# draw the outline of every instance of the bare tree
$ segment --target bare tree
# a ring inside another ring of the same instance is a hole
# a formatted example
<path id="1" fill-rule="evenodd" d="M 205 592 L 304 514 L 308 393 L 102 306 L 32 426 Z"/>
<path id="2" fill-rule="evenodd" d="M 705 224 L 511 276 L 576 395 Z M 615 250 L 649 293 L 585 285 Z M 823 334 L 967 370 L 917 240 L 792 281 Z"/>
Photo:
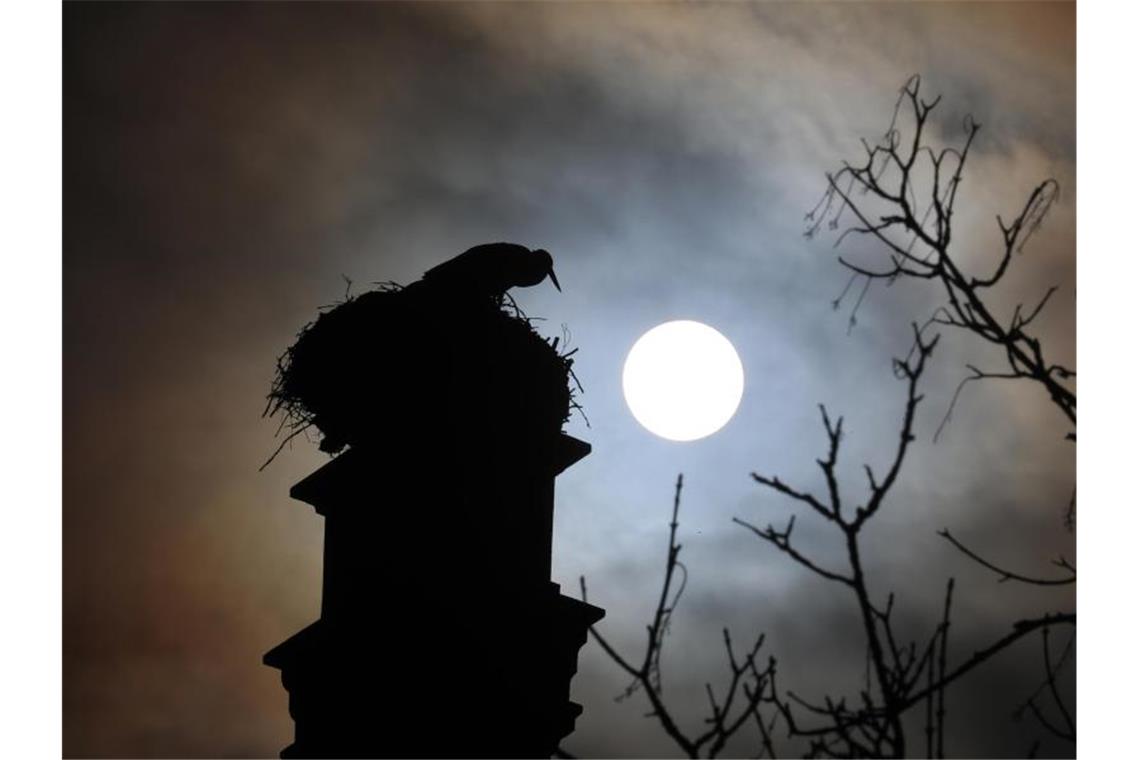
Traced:
<path id="1" fill-rule="evenodd" d="M 685 734 L 662 698 L 660 660 L 666 632 L 684 586 L 685 569 L 678 559 L 681 547 L 676 540 L 682 480 L 678 477 L 663 585 L 640 663 L 636 665 L 616 650 L 596 628 L 590 630 L 608 656 L 633 679 L 622 697 L 643 691 L 660 726 L 689 757 L 715 757 L 731 737 L 747 724 L 757 727 L 758 756 L 778 756 L 776 725 L 811 757 L 904 757 L 909 751 L 903 717 L 912 710 L 923 709 L 926 757 L 945 757 L 946 689 L 1026 636 L 1058 625 L 1075 626 L 1075 613 L 1055 612 L 1013 622 L 1006 633 L 961 661 L 950 664 L 947 654 L 954 580 L 948 579 L 939 622 L 924 641 L 904 641 L 894 626 L 895 595 L 876 592 L 867 576 L 861 537 L 865 527 L 881 512 L 914 440 L 915 411 L 922 399 L 917 387 L 939 338 L 926 338 L 917 324 L 913 326 L 915 347 L 906 357 L 894 360 L 895 374 L 906 383 L 906 399 L 894 452 L 881 479 L 870 465 L 863 465 L 867 481 L 867 497 L 853 507 L 841 491 L 836 474 L 843 433 L 843 417 L 832 420 L 825 407 L 819 407 L 828 443 L 826 455 L 817 461 L 825 481 L 826 497 L 795 487 L 774 476 L 751 475 L 758 484 L 782 495 L 813 518 L 820 519 L 840 533 L 846 552 L 846 568 L 832 568 L 800 547 L 793 541 L 794 513 L 784 528 L 760 527 L 739 518 L 733 520 L 822 580 L 848 588 L 858 609 L 867 659 L 867 677 L 854 703 L 835 695 L 844 690 L 836 683 L 833 693 L 812 700 L 777 687 L 777 661 L 771 657 L 762 669 L 756 660 L 765 638 L 761 634 L 750 652 L 738 662 L 727 629 L 723 635 L 732 671 L 723 704 L 716 701 L 711 685 L 706 685 L 711 709 L 710 728 L 695 738 Z M 1062 728 L 1050 721 L 1050 731 L 1060 736 L 1075 736 L 1070 715 L 1056 688 L 1055 672 L 1069 656 L 1071 644 L 1055 663 L 1046 651 L 1047 681 L 1017 712 L 1031 711 L 1041 722 L 1046 722 L 1037 700 L 1046 687 L 1064 721 Z M 733 700 L 739 689 L 744 703 L 733 713 Z M 679 571 L 682 582 L 674 585 Z"/>
<path id="2" fill-rule="evenodd" d="M 839 257 L 839 261 L 852 274 L 835 307 L 858 280 L 864 285 L 851 315 L 852 322 L 871 282 L 910 279 L 932 281 L 946 294 L 946 302 L 935 310 L 927 322 L 965 331 L 1002 350 L 1007 366 L 1002 370 L 983 370 L 970 366 L 970 374 L 962 381 L 939 430 L 947 423 L 961 389 L 969 382 L 984 379 L 1025 379 L 1040 385 L 1074 428 L 1076 423 L 1076 393 L 1069 382 L 1076 378 L 1076 371 L 1047 359 L 1039 338 L 1029 329 L 1058 288 L 1052 285 L 1031 308 L 1019 302 L 1007 320 L 1000 318 L 987 293 L 1006 276 L 1015 254 L 1022 253 L 1059 196 L 1060 186 L 1054 178 L 1043 179 L 1030 193 L 1015 218 L 1007 223 L 999 213 L 996 217 L 1001 245 L 989 272 L 970 273 L 951 249 L 953 217 L 967 159 L 981 126 L 968 114 L 963 121 L 964 138 L 960 147 L 936 147 L 927 140 L 926 129 L 941 96 L 927 102 L 920 97 L 920 78 L 915 74 L 902 87 L 888 127 L 881 140 L 873 146 L 862 140 L 865 157 L 859 165 L 845 162 L 840 170 L 827 174 L 827 188 L 819 202 L 806 216 L 805 237 L 814 238 L 826 221 L 829 229 L 838 230 L 846 214 L 857 220 L 836 237 L 837 247 L 850 235 L 871 236 L 880 243 L 884 263 L 874 268 Z M 908 134 L 901 125 L 906 114 L 912 119 Z"/>
<path id="3" fill-rule="evenodd" d="M 1056 612 L 1014 622 L 1007 634 L 953 666 L 946 661 L 954 580 L 947 580 L 941 620 L 924 642 L 902 641 L 894 626 L 895 596 L 890 592 L 882 605 L 866 574 L 860 537 L 867 524 L 880 512 L 900 472 L 914 437 L 915 412 L 923 397 L 916 390 L 939 337 L 926 339 L 918 325 L 913 325 L 915 345 L 907 357 L 894 360 L 895 374 L 906 383 L 907 392 L 898 441 L 881 481 L 870 465 L 864 465 L 868 491 L 863 501 L 852 508 L 839 487 L 836 470 L 843 433 L 843 418 L 833 421 L 821 405 L 822 422 L 828 438 L 828 453 L 817 461 L 825 480 L 827 496 L 820 497 L 792 486 L 775 477 L 752 474 L 755 482 L 784 496 L 816 518 L 821 519 L 841 534 L 846 553 L 846 569 L 829 568 L 793 544 L 794 514 L 783 530 L 770 525 L 762 528 L 738 518 L 734 520 L 820 578 L 847 587 L 855 599 L 861 621 L 869 673 L 855 705 L 829 694 L 813 702 L 789 692 L 782 696 L 773 683 L 764 701 L 775 705 L 786 724 L 789 736 L 807 740 L 811 757 L 906 757 L 908 744 L 902 716 L 920 706 L 924 709 L 926 757 L 945 757 L 945 689 L 1028 634 L 1057 625 L 1075 625 L 1075 613 Z M 804 724 L 805 714 L 813 723 Z"/>
<path id="4" fill-rule="evenodd" d="M 758 484 L 785 497 L 808 516 L 837 531 L 845 548 L 845 567 L 834 568 L 793 541 L 794 513 L 783 528 L 761 527 L 736 517 L 734 521 L 823 581 L 849 589 L 859 616 L 867 664 L 865 681 L 850 702 L 841 683 L 814 700 L 777 687 L 777 661 L 771 657 L 762 669 L 755 663 L 764 636 L 740 663 L 725 632 L 731 675 L 723 705 L 715 701 L 710 685 L 711 727 L 697 738 L 684 735 L 661 697 L 660 657 L 666 631 L 685 583 L 676 540 L 681 482 L 678 478 L 663 587 L 640 664 L 634 666 L 595 630 L 591 631 L 608 656 L 633 679 L 623 696 L 643 691 L 663 729 L 689 757 L 714 756 L 749 720 L 757 727 L 758 755 L 787 754 L 789 747 L 777 747 L 776 729 L 810 757 L 902 757 L 911 752 L 903 716 L 921 709 L 925 756 L 945 757 L 946 689 L 1025 637 L 1040 632 L 1043 644 L 1045 680 L 1014 713 L 1017 718 L 1028 712 L 1052 735 L 1075 742 L 1075 723 L 1057 685 L 1057 672 L 1072 659 L 1073 637 L 1056 658 L 1050 651 L 1050 630 L 1058 625 L 1076 630 L 1076 613 L 1057 611 L 1011 622 L 1005 633 L 957 663 L 947 657 L 955 579 L 947 579 L 938 621 L 924 639 L 905 641 L 894 623 L 895 596 L 875 589 L 867 576 L 861 536 L 868 523 L 881 513 L 915 439 L 915 412 L 922 398 L 917 388 L 940 336 L 930 334 L 938 326 L 966 332 L 1003 351 L 1005 367 L 996 371 L 973 367 L 956 390 L 934 439 L 948 422 L 963 388 L 974 379 L 1026 380 L 1042 388 L 1072 428 L 1076 422 L 1075 370 L 1048 360 L 1040 339 L 1029 329 L 1057 288 L 1051 286 L 1031 309 L 1018 303 L 1009 318 L 1000 320 L 987 292 L 1005 276 L 1013 259 L 1039 227 L 1059 194 L 1058 182 L 1049 178 L 1035 187 L 1012 222 L 997 218 L 1002 247 L 989 273 L 969 273 L 951 253 L 952 220 L 966 162 L 980 125 L 967 116 L 962 147 L 934 148 L 923 135 L 939 97 L 928 103 L 919 96 L 920 79 L 915 75 L 902 87 L 887 130 L 874 147 L 864 141 L 865 161 L 827 175 L 827 192 L 807 217 L 806 237 L 813 238 L 824 224 L 836 231 L 849 213 L 856 222 L 838 235 L 836 246 L 851 234 L 875 238 L 886 263 L 878 268 L 838 258 L 852 276 L 833 306 L 837 308 L 856 283 L 862 285 L 849 319 L 851 327 L 872 282 L 912 279 L 936 283 L 947 298 L 922 325 L 912 324 L 913 342 L 907 355 L 893 360 L 894 373 L 907 387 L 898 439 L 881 478 L 866 464 L 867 492 L 855 505 L 841 490 L 836 472 L 844 425 L 820 406 L 828 453 L 818 461 L 827 494 L 823 497 L 788 484 L 778 477 L 752 474 Z M 1053 561 L 1064 573 L 1048 579 L 1011 571 L 973 551 L 945 529 L 938 533 L 966 557 L 997 575 L 998 581 L 1060 587 L 1075 583 L 1076 568 L 1063 557 Z M 729 717 L 736 690 L 743 692 L 743 704 Z M 1075 508 L 1075 490 L 1065 520 L 1071 527 Z M 905 137 L 901 122 L 908 113 L 914 120 Z M 683 580 L 673 592 L 677 571 Z"/>
<path id="5" fill-rule="evenodd" d="M 827 187 L 817 206 L 805 216 L 805 237 L 814 238 L 826 220 L 829 229 L 838 230 L 846 214 L 856 221 L 836 237 L 836 247 L 849 235 L 871 236 L 879 245 L 880 264 L 875 267 L 853 263 L 841 255 L 838 261 L 852 273 L 846 287 L 833 304 L 837 307 L 856 282 L 862 281 L 862 286 L 848 323 L 853 325 L 868 288 L 876 281 L 920 280 L 934 283 L 947 298 L 922 325 L 924 330 L 934 325 L 960 330 L 1001 351 L 1005 367 L 987 370 L 967 364 L 968 374 L 958 385 L 934 436 L 935 442 L 948 423 L 965 386 L 978 380 L 1026 381 L 1044 389 L 1069 426 L 1065 437 L 1075 443 L 1077 415 L 1076 370 L 1048 359 L 1041 339 L 1033 330 L 1033 323 L 1059 288 L 1050 285 L 1032 307 L 1018 302 L 1006 319 L 1001 317 L 991 292 L 1007 275 L 1016 254 L 1021 254 L 1060 195 L 1060 186 L 1054 178 L 1044 179 L 1031 190 L 1014 218 L 1007 222 L 997 213 L 998 248 L 987 271 L 970 272 L 951 247 L 953 215 L 967 160 L 981 127 L 970 114 L 964 118 L 961 146 L 936 148 L 925 132 L 941 97 L 926 102 L 920 95 L 921 79 L 915 74 L 901 88 L 887 129 L 874 147 L 863 141 L 864 159 L 858 164 L 844 163 L 841 169 L 827 175 Z M 1064 572 L 1048 579 L 1011 571 L 975 552 L 943 528 L 938 534 L 971 560 L 998 575 L 999 580 L 1038 586 L 1064 586 L 1076 583 L 1076 567 L 1063 556 L 1051 561 Z M 1045 653 L 1046 680 L 1035 696 L 1048 684 L 1062 722 L 1047 722 L 1032 697 L 1015 714 L 1030 710 L 1054 736 L 1075 739 L 1075 729 L 1055 687 L 1055 668 L 1069 660 L 1066 653 L 1055 665 Z M 1076 491 L 1075 486 L 1064 510 L 1064 527 L 1074 532 L 1076 520 Z"/>

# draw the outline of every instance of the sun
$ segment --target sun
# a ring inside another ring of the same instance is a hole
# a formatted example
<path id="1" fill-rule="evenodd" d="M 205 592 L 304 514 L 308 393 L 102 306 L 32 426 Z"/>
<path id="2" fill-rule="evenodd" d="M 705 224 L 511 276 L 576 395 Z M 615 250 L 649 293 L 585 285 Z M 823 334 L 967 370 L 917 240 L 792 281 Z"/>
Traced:
<path id="1" fill-rule="evenodd" d="M 660 324 L 642 335 L 630 350 L 623 368 L 622 383 L 625 399 L 634 417 L 649 431 L 665 439 L 682 442 L 702 439 L 721 429 L 735 414 L 743 394 L 744 376 L 742 363 L 732 343 L 715 329 L 697 321 L 679 320 Z"/>

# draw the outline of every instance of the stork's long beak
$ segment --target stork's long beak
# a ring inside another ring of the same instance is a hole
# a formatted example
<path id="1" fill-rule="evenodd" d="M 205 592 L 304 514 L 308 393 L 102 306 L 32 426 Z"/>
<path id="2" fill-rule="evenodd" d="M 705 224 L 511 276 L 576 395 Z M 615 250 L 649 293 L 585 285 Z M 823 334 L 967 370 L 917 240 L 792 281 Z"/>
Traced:
<path id="1" fill-rule="evenodd" d="M 551 268 L 548 273 L 549 276 L 557 290 L 561 293 L 561 288 L 557 278 L 554 272 L 553 268 Z"/>

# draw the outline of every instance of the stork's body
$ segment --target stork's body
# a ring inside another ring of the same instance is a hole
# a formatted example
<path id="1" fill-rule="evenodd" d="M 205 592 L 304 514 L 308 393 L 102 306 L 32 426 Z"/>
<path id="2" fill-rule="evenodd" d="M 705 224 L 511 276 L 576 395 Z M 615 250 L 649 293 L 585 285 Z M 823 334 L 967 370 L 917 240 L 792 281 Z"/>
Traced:
<path id="1" fill-rule="evenodd" d="M 553 270 L 552 256 L 544 249 L 531 250 L 522 245 L 500 242 L 476 246 L 453 258 L 427 271 L 422 278 L 424 284 L 458 293 L 497 298 L 503 296 L 511 287 L 527 287 L 539 284 L 549 276 L 556 288 L 561 289 Z"/>

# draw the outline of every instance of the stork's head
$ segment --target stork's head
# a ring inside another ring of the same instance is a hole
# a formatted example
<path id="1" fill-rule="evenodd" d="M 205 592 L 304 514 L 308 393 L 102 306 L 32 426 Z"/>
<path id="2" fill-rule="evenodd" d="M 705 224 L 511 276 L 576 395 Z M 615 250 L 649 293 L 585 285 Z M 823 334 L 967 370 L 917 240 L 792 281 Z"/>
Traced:
<path id="1" fill-rule="evenodd" d="M 541 264 L 535 268 L 542 273 L 537 281 L 539 282 L 549 276 L 556 289 L 561 292 L 560 285 L 553 269 L 553 259 L 550 253 L 544 249 L 535 249 L 532 253 L 532 257 Z"/>

